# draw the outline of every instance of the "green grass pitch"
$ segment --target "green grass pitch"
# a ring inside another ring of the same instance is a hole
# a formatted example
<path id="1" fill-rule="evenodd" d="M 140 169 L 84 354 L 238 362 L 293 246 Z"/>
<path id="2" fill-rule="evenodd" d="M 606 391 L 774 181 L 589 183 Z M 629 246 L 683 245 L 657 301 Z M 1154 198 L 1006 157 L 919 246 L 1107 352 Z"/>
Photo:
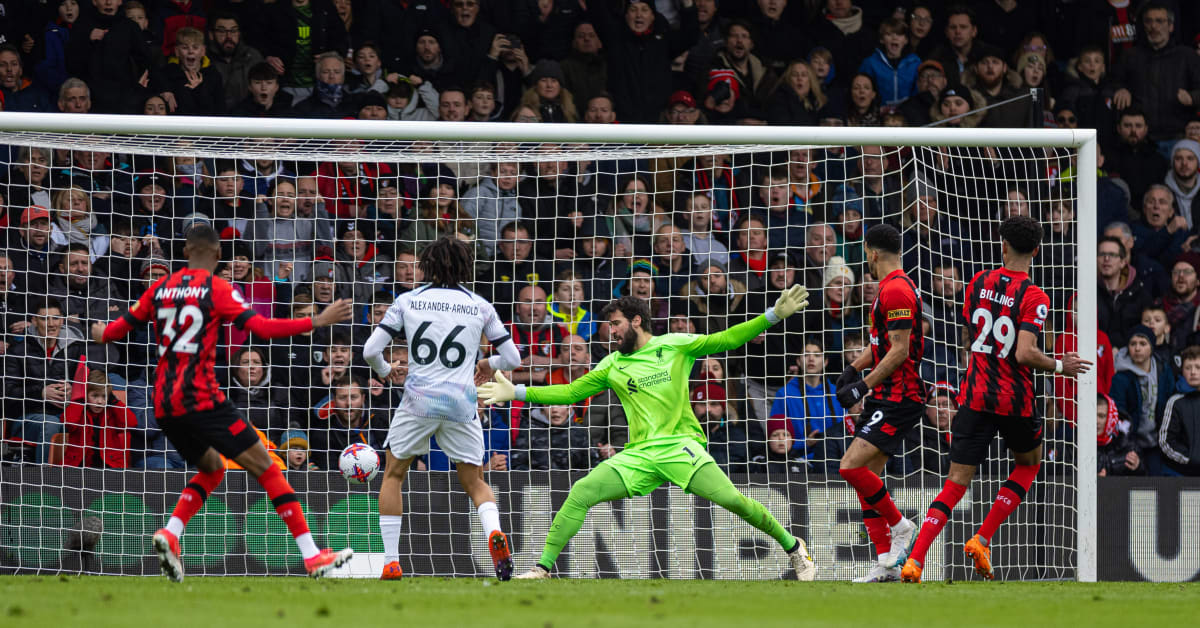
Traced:
<path id="1" fill-rule="evenodd" d="M 102 626 L 172 628 L 191 626 L 222 628 L 233 626 L 334 626 L 352 628 L 376 625 L 454 626 L 514 626 L 537 628 L 751 626 L 946 626 L 1065 627 L 1074 628 L 1193 625 L 1200 610 L 1200 585 L 1129 583 L 992 583 L 974 582 L 867 585 L 798 582 L 561 580 L 499 583 L 493 580 L 412 578 L 396 582 L 286 578 L 190 578 L 178 586 L 160 578 L 45 576 L 0 577 L 0 626 Z"/>

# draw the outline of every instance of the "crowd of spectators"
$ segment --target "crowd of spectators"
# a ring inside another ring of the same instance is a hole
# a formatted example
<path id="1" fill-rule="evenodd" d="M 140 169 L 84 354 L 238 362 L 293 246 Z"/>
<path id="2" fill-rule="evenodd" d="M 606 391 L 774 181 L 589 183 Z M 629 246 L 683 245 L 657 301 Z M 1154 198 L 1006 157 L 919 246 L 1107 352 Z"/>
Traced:
<path id="1" fill-rule="evenodd" d="M 225 239 L 221 273 L 259 313 L 306 317 L 336 298 L 354 299 L 354 324 L 282 341 L 261 341 L 229 327 L 221 346 L 219 375 L 227 393 L 288 469 L 330 469 L 350 441 L 383 447 L 390 413 L 404 395 L 403 386 L 376 380 L 362 360 L 361 346 L 394 297 L 422 282 L 416 258 L 425 242 L 449 234 L 474 243 L 478 292 L 495 303 L 524 356 L 513 380 L 533 384 L 569 383 L 611 350 L 607 325 L 592 315 L 617 295 L 648 299 L 657 332 L 714 332 L 762 312 L 784 288 L 802 282 L 812 293 L 812 308 L 734 351 L 697 362 L 690 386 L 693 409 L 707 431 L 713 456 L 730 472 L 828 472 L 853 436 L 858 409 L 839 406 L 829 378 L 866 348 L 865 327 L 877 286 L 863 260 L 862 234 L 872 223 L 891 221 L 904 232 L 904 263 L 925 296 L 927 416 L 891 472 L 946 472 L 956 387 L 965 363 L 960 329 L 963 288 L 977 270 L 1000 263 L 997 221 L 1013 214 L 1034 215 L 1046 226 L 1034 279 L 1050 293 L 1055 310 L 1046 344 L 1061 352 L 1075 347 L 1073 307 L 1075 258 L 1075 156 L 1058 149 L 834 147 L 663 158 L 564 159 L 556 146 L 529 145 L 527 159 L 482 163 L 198 159 L 10 146 L 0 178 L 0 298 L 5 458 L 79 466 L 157 468 L 183 465 L 154 423 L 151 383 L 157 354 L 147 329 L 114 347 L 93 345 L 87 325 L 117 317 L 149 283 L 183 265 L 179 238 L 192 223 L 211 223 Z M 5 110 L 463 121 L 713 124 L 1029 126 L 1096 128 L 1100 136 L 1098 208 L 1100 474 L 1200 474 L 1200 227 L 1192 218 L 1200 158 L 1200 10 L 1178 2 L 908 2 L 675 0 L 616 2 L 557 0 L 290 0 L 199 3 L 65 0 L 55 3 L 16 2 L 0 19 L 0 100 Z M 616 395 L 607 392 L 572 407 L 480 409 L 492 469 L 586 469 L 622 449 L 628 436 Z M 1043 381 L 1049 461 L 1071 464 L 1076 414 L 1072 381 Z M 446 470 L 452 464 L 436 447 L 417 467 Z M 387 358 L 403 370 L 409 349 L 398 343 Z M 1020 97 L 1032 87 L 1045 88 L 1040 101 Z"/>

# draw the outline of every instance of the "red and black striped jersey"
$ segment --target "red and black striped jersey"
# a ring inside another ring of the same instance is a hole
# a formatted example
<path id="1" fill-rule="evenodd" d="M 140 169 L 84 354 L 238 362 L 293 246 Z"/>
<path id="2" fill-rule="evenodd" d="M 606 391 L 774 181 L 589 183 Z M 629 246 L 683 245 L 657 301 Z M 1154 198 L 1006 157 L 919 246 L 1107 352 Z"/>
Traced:
<path id="1" fill-rule="evenodd" d="M 888 331 L 911 329 L 907 359 L 890 376 L 873 389 L 872 396 L 878 400 L 898 403 L 909 401 L 924 403 L 925 397 L 923 384 L 919 374 L 919 363 L 923 355 L 924 343 L 922 324 L 922 303 L 918 289 L 901 268 L 890 273 L 879 282 L 879 291 L 870 311 L 870 344 L 873 360 L 873 366 L 877 366 L 891 348 Z"/>
<path id="2" fill-rule="evenodd" d="M 977 273 L 968 286 L 963 312 L 972 340 L 968 367 L 958 398 L 959 405 L 1004 416 L 1032 416 L 1035 411 L 1033 375 L 1032 368 L 1017 363 L 1016 350 L 1019 332 L 1023 330 L 1036 334 L 1040 348 L 1045 320 L 1049 314 L 1050 301 L 1046 293 L 1034 284 L 1027 274 L 1001 268 Z"/>
<path id="3" fill-rule="evenodd" d="M 203 269 L 187 268 L 153 283 L 124 314 L 105 329 L 104 340 L 108 342 L 124 336 L 129 330 L 153 319 L 159 359 L 155 375 L 155 411 L 157 417 L 169 417 L 210 410 L 227 400 L 217 383 L 214 370 L 220 326 L 225 320 L 266 338 L 302 333 L 312 329 L 312 319 L 265 319 L 248 307 L 238 292 L 227 282 Z"/>

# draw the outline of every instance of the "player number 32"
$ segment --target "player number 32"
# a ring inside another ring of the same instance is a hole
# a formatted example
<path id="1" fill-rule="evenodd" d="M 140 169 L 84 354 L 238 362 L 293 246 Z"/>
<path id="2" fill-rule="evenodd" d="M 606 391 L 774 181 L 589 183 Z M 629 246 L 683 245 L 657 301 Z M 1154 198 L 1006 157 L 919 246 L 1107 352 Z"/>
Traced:
<path id="1" fill-rule="evenodd" d="M 178 353 L 193 354 L 198 353 L 199 345 L 194 340 L 204 326 L 204 315 L 200 308 L 194 305 L 186 305 L 181 308 L 169 307 L 157 309 L 157 318 L 161 320 L 160 333 L 166 342 L 160 341 L 158 352 L 160 356 L 164 355 L 169 349 Z M 178 328 L 184 328 L 183 333 L 176 338 Z"/>

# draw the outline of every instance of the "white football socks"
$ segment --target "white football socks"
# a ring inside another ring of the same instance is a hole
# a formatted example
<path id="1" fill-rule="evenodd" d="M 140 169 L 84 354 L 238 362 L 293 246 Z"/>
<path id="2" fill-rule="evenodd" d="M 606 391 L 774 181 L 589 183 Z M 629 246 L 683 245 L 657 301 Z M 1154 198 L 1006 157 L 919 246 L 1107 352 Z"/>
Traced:
<path id="1" fill-rule="evenodd" d="M 383 542 L 385 559 L 385 564 L 399 560 L 399 541 L 402 525 L 402 515 L 380 515 L 380 529 Z"/>
<path id="2" fill-rule="evenodd" d="M 486 502 L 478 506 L 477 510 L 480 521 L 485 533 L 485 537 L 490 536 L 492 532 L 500 530 L 500 521 L 498 509 L 495 502 Z"/>

